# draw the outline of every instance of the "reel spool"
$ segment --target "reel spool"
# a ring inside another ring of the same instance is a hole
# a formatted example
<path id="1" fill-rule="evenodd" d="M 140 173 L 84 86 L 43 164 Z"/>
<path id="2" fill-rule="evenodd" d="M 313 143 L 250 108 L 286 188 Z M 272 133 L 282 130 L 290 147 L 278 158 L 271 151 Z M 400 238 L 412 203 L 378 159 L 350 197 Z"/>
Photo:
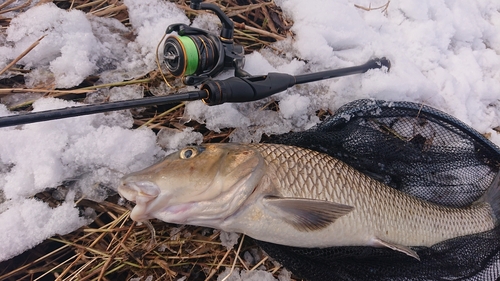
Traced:
<path id="1" fill-rule="evenodd" d="M 164 44 L 164 61 L 169 72 L 173 75 L 179 77 L 184 76 L 183 82 L 188 85 L 196 85 L 219 74 L 223 69 L 231 67 L 235 69 L 235 76 L 240 77 L 251 76 L 242 69 L 244 62 L 244 48 L 240 45 L 235 45 L 233 41 L 234 25 L 232 21 L 222 12 L 218 6 L 211 4 L 202 3 L 199 1 L 191 1 L 190 7 L 195 10 L 204 9 L 214 11 L 221 21 L 222 25 L 220 36 L 212 34 L 205 30 L 191 27 L 184 24 L 175 24 L 171 25 L 167 28 L 166 33 L 170 34 L 175 31 L 177 35 L 168 37 Z"/>
<path id="2" fill-rule="evenodd" d="M 167 69 L 175 76 L 181 76 L 198 75 L 209 72 L 217 62 L 219 57 L 216 44 L 212 39 L 204 35 L 192 35 L 190 36 L 172 36 L 167 39 L 165 43 L 164 58 Z"/>

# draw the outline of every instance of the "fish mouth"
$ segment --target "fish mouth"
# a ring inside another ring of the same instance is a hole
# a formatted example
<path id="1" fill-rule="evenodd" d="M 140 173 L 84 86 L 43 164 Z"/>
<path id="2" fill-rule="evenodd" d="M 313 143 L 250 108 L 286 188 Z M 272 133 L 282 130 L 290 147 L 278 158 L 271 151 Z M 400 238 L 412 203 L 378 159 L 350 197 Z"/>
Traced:
<path id="1" fill-rule="evenodd" d="M 130 216 L 134 221 L 143 221 L 153 218 L 148 214 L 149 212 L 148 203 L 154 200 L 160 195 L 161 191 L 159 187 L 155 183 L 148 181 L 122 181 L 122 184 L 118 187 L 118 192 L 120 196 L 128 200 L 136 203 L 135 207 L 132 210 Z"/>

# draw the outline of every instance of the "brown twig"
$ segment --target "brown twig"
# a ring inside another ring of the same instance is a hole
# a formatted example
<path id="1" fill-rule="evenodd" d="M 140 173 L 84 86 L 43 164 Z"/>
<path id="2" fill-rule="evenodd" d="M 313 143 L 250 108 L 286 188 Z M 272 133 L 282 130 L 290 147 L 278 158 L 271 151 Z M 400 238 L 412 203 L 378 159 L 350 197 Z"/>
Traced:
<path id="1" fill-rule="evenodd" d="M 277 40 L 283 40 L 286 38 L 281 36 L 267 31 L 249 26 L 243 23 L 235 23 L 235 27 L 242 30 L 248 30 L 267 37 L 273 38 Z"/>
<path id="2" fill-rule="evenodd" d="M 96 16 L 102 17 L 105 16 L 110 16 L 114 13 L 122 11 L 127 10 L 127 7 L 123 4 L 116 6 L 109 6 L 104 9 L 92 12 L 90 12 Z"/>
<path id="3" fill-rule="evenodd" d="M 0 75 L 1 75 L 8 70 L 20 60 L 25 56 L 34 48 L 35 48 L 46 35 L 44 35 L 41 37 L 32 44 L 23 52 L 10 63 L 0 71 Z"/>
<path id="4" fill-rule="evenodd" d="M 3 9 L 9 5 L 15 2 L 15 0 L 9 0 L 1 4 L 0 5 L 0 14 L 2 14 L 13 11 L 19 10 L 23 8 L 27 7 L 31 4 L 31 0 L 29 0 L 26 2 L 18 6 L 13 7 L 9 9 L 1 10 Z"/>
<path id="5" fill-rule="evenodd" d="M 0 10 L 6 7 L 14 2 L 16 0 L 7 0 L 7 1 L 1 4 L 0 5 Z"/>
<path id="6" fill-rule="evenodd" d="M 278 32 L 274 24 L 274 22 L 271 17 L 269 13 L 268 8 L 267 6 L 263 7 L 262 6 L 262 11 L 264 14 L 265 19 L 267 20 L 267 24 L 269 27 L 269 28 L 273 34 L 278 34 Z"/>
<path id="7" fill-rule="evenodd" d="M 116 256 L 118 252 L 121 248 L 117 245 L 114 250 L 110 257 L 107 259 L 101 270 L 99 275 L 98 280 L 102 280 L 105 274 L 107 269 L 115 256 Z M 119 244 L 120 245 L 124 244 L 124 241 L 128 238 L 130 234 L 133 229 L 132 225 L 131 225 L 126 233 L 122 238 Z"/>
<path id="8" fill-rule="evenodd" d="M 387 14 L 387 10 L 391 0 L 388 0 L 386 3 L 378 7 L 372 8 L 370 3 L 368 7 L 365 7 L 360 5 L 354 4 L 355 7 L 366 11 L 370 11 L 375 10 L 382 9 L 381 13 Z"/>

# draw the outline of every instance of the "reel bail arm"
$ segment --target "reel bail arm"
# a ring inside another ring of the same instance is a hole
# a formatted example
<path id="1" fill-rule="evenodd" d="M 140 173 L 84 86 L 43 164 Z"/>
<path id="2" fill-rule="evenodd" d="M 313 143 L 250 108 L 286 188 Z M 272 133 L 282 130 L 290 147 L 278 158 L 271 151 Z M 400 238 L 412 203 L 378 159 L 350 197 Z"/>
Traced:
<path id="1" fill-rule="evenodd" d="M 190 8 L 191 8 L 195 10 L 208 10 L 212 11 L 217 15 L 220 20 L 222 24 L 222 28 L 220 34 L 220 36 L 224 39 L 232 40 L 233 38 L 234 28 L 234 24 L 230 18 L 216 5 L 211 3 L 202 3 L 201 4 L 202 0 L 191 0 L 190 4 Z"/>

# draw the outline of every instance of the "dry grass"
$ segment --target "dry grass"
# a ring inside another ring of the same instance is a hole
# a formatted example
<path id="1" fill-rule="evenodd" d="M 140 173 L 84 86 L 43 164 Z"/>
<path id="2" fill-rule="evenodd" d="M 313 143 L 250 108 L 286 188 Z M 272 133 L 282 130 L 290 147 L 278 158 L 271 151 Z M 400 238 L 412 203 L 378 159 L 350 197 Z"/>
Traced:
<path id="1" fill-rule="evenodd" d="M 117 195 L 101 203 L 85 200 L 81 200 L 77 205 L 82 208 L 89 207 L 97 211 L 97 216 L 92 224 L 67 235 L 53 237 L 27 252 L 13 259 L 1 264 L 0 280 L 130 280 L 131 278 L 153 276 L 153 280 L 176 280 L 185 276 L 187 280 L 213 280 L 227 267 L 234 266 L 248 270 L 264 265 L 266 269 L 277 274 L 281 268 L 261 253 L 261 259 L 250 264 L 242 260 L 241 254 L 255 247 L 250 239 L 244 239 L 239 256 L 236 249 L 228 251 L 219 241 L 219 231 L 201 227 L 172 225 L 156 220 L 151 222 L 156 232 L 156 243 L 153 242 L 151 233 L 147 226 L 137 224 L 130 220 L 128 208 L 117 204 Z M 56 204 L 49 194 L 41 194 L 37 196 L 51 203 Z"/>
<path id="2" fill-rule="evenodd" d="M 257 248 L 250 238 L 245 238 L 235 249 L 227 250 L 220 242 L 218 231 L 201 227 L 172 225 L 159 221 L 151 221 L 152 225 L 156 231 L 156 243 L 153 242 L 151 233 L 147 225 L 139 225 L 129 219 L 129 208 L 118 204 L 118 196 L 114 195 L 101 203 L 81 199 L 77 204 L 82 211 L 89 208 L 95 210 L 96 215 L 93 223 L 67 235 L 52 237 L 34 248 L 10 260 L 0 263 L 0 280 L 128 280 L 139 277 L 146 281 L 148 276 L 153 280 L 176 280 L 185 276 L 185 280 L 216 280 L 218 275 L 228 268 L 234 267 L 249 270 L 264 269 L 278 276 L 281 268 Z M 247 52 L 262 48 L 289 35 L 291 23 L 287 21 L 278 7 L 272 2 L 261 0 L 207 1 L 217 3 L 236 22 L 235 39 L 236 43 L 244 45 Z M 19 60 L 38 44 L 39 40 L 4 69 L 0 70 L 1 74 L 10 71 L 14 75 L 9 78 L 0 80 L 0 98 L 21 93 L 36 92 L 44 96 L 53 96 L 82 101 L 86 94 L 95 90 L 99 87 L 117 87 L 133 84 L 141 84 L 147 92 L 164 82 L 160 71 L 154 71 L 145 76 L 132 81 L 119 81 L 115 84 L 94 86 L 97 77 L 89 77 L 77 88 L 66 90 L 56 89 L 51 85 L 40 85 L 33 89 L 27 89 L 24 83 L 24 75 L 30 71 L 17 64 Z M 135 126 L 147 126 L 155 130 L 168 127 L 178 129 L 190 126 L 203 133 L 205 142 L 226 142 L 233 129 L 226 129 L 219 133 L 207 130 L 204 126 L 195 122 L 189 122 L 183 125 L 178 122 L 184 112 L 181 104 L 176 106 L 154 107 L 135 115 Z M 128 15 L 126 6 L 119 0 L 42 0 L 41 3 L 53 2 L 62 9 L 76 9 L 101 17 L 113 17 L 128 26 Z M 24 11 L 29 2 L 16 6 L 11 5 L 15 1 L 9 0 L 0 5 L 0 28 L 4 30 L 10 24 L 10 18 L 2 16 L 11 11 Z M 48 192 L 39 193 L 36 197 L 54 206 L 60 203 Z M 192 11 L 184 0 L 174 1 L 191 17 L 204 11 Z M 250 251 L 259 253 L 260 258 L 250 263 L 242 259 L 243 253 Z M 12 110 L 30 110 L 31 100 L 11 107 Z"/>

